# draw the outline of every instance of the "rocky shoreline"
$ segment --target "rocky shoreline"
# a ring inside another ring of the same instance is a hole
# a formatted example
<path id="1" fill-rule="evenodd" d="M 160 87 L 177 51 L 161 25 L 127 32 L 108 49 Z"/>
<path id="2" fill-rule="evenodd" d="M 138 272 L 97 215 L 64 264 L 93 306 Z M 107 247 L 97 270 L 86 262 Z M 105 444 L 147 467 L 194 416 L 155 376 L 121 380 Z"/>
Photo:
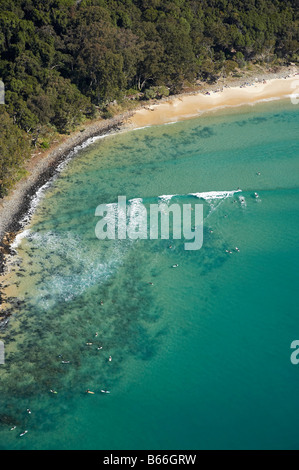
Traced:
<path id="1" fill-rule="evenodd" d="M 14 253 L 11 246 L 17 235 L 21 231 L 23 227 L 22 221 L 27 214 L 31 207 L 32 201 L 36 195 L 38 190 L 44 186 L 58 172 L 59 166 L 62 163 L 68 158 L 73 150 L 81 146 L 87 141 L 92 138 L 113 132 L 119 131 L 125 122 L 132 114 L 132 112 L 127 112 L 123 114 L 107 120 L 98 121 L 87 125 L 85 129 L 77 131 L 63 142 L 59 144 L 45 155 L 36 156 L 29 162 L 27 170 L 29 175 L 17 183 L 11 194 L 2 199 L 0 207 L 0 277 L 6 273 L 5 262 L 6 256 Z M 4 303 L 6 299 L 1 285 L 0 288 L 0 305 Z"/>

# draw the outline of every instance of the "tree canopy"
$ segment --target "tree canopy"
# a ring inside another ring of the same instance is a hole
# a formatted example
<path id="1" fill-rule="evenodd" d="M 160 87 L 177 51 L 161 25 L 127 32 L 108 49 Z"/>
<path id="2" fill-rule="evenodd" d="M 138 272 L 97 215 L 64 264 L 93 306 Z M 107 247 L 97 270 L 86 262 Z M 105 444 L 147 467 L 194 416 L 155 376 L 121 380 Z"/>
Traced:
<path id="1" fill-rule="evenodd" d="M 179 91 L 185 82 L 191 83 L 198 79 L 207 80 L 229 73 L 237 67 L 256 60 L 262 63 L 298 61 L 298 0 L 170 0 L 0 0 L 0 77 L 5 85 L 5 113 L 0 117 L 26 134 L 35 136 L 42 126 L 49 126 L 59 132 L 67 132 L 85 118 L 94 116 L 95 109 L 104 109 L 108 102 L 120 99 L 132 89 L 147 96 L 160 87 L 166 87 L 171 93 Z M 15 130 L 17 141 L 19 133 Z"/>

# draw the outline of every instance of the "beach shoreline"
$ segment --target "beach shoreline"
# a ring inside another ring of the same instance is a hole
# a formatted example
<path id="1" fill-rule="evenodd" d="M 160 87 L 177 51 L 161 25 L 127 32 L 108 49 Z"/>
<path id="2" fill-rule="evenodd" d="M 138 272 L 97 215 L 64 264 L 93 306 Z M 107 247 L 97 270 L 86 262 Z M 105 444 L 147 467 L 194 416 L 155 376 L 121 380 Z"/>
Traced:
<path id="1" fill-rule="evenodd" d="M 57 174 L 59 165 L 65 161 L 75 149 L 83 145 L 90 139 L 116 131 L 126 131 L 154 125 L 168 124 L 200 116 L 204 113 L 221 109 L 253 104 L 258 102 L 285 98 L 295 92 L 294 87 L 294 80 L 298 81 L 297 90 L 299 89 L 299 78 L 298 67 L 293 66 L 275 74 L 263 74 L 263 78 L 251 78 L 251 82 L 244 82 L 248 77 L 242 77 L 237 85 L 231 80 L 211 86 L 206 85 L 205 89 L 197 90 L 167 97 L 160 100 L 153 100 L 146 104 L 142 103 L 132 111 L 127 111 L 110 119 L 97 121 L 87 124 L 83 130 L 77 130 L 56 145 L 40 155 L 34 155 L 28 163 L 26 167 L 28 175 L 17 183 L 9 195 L 3 198 L 0 204 L 0 274 L 5 272 L 5 254 L 11 254 L 11 246 L 17 234 L 24 228 L 22 222 L 30 209 L 33 199 L 39 190 Z"/>
<path id="2" fill-rule="evenodd" d="M 22 221 L 29 210 L 33 199 L 39 190 L 52 179 L 54 175 L 58 173 L 60 165 L 67 160 L 70 155 L 77 149 L 84 145 L 90 139 L 118 131 L 125 121 L 132 114 L 128 112 L 107 120 L 100 120 L 85 126 L 85 129 L 76 131 L 48 151 L 41 154 L 36 154 L 26 163 L 27 176 L 18 181 L 10 193 L 1 200 L 0 205 L 0 273 L 3 260 L 2 253 L 9 250 L 9 246 L 13 241 L 16 235 L 22 228 Z"/>
<path id="3" fill-rule="evenodd" d="M 157 103 L 141 109 L 136 110 L 133 116 L 129 120 L 129 124 L 134 128 L 147 127 L 153 125 L 158 125 L 169 124 L 188 119 L 198 117 L 204 113 L 212 111 L 216 111 L 226 108 L 232 108 L 241 106 L 252 105 L 262 102 L 284 99 L 289 97 L 299 90 L 299 76 L 298 72 L 294 72 L 285 78 L 272 78 L 261 82 L 257 80 L 247 84 L 235 86 L 229 86 L 225 85 L 220 89 L 213 90 L 205 92 L 196 92 L 180 95 L 176 95 L 163 102 Z"/>

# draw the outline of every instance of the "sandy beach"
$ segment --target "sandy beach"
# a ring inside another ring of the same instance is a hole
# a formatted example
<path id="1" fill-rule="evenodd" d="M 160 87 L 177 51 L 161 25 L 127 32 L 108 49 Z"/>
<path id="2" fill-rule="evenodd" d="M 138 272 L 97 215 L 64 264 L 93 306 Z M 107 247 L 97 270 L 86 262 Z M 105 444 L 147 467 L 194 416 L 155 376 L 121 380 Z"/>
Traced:
<path id="1" fill-rule="evenodd" d="M 202 93 L 195 93 L 173 97 L 166 101 L 143 108 L 136 111 L 133 117 L 129 119 L 130 125 L 134 127 L 143 127 L 153 125 L 159 125 L 173 122 L 198 116 L 205 112 L 216 110 L 220 108 L 231 107 L 252 104 L 263 101 L 285 98 L 295 93 L 299 88 L 299 74 L 296 72 L 288 77 L 284 78 L 266 80 L 261 82 L 257 81 L 250 84 L 232 87 L 224 87 L 219 91 L 214 91 Z"/>

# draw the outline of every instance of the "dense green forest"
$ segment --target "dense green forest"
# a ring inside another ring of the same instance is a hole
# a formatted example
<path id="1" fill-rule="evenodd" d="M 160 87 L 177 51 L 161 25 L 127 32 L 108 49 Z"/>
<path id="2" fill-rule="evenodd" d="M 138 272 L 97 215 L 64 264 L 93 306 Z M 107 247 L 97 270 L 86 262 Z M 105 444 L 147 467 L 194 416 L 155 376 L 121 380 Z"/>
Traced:
<path id="1" fill-rule="evenodd" d="M 21 174 L 20 163 L 29 153 L 28 147 L 38 143 L 47 147 L 47 141 L 40 138 L 52 130 L 62 133 L 68 132 L 85 119 L 96 117 L 100 114 L 108 116 L 107 105 L 113 101 L 122 102 L 127 95 L 134 95 L 146 98 L 180 91 L 185 83 L 193 84 L 198 79 L 212 81 L 250 63 L 278 63 L 298 62 L 298 0 L 72 0 L 0 0 L 0 77 L 5 85 L 5 105 L 0 105 L 0 196 L 4 195 L 10 186 Z"/>

